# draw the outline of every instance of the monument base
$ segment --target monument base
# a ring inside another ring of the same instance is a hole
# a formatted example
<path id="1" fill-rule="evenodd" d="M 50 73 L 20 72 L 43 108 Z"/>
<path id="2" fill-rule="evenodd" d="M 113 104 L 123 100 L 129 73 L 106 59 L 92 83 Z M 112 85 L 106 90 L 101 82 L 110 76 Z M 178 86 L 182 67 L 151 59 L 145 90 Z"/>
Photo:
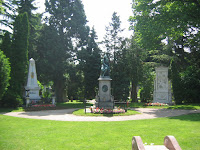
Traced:
<path id="1" fill-rule="evenodd" d="M 39 93 L 40 87 L 31 88 L 29 87 L 30 88 L 26 87 L 27 90 L 29 90 L 28 93 L 30 101 L 32 101 L 37 102 L 41 100 L 41 96 L 40 98 Z M 27 91 L 26 94 L 27 96 Z"/>
<path id="2" fill-rule="evenodd" d="M 161 103 L 171 104 L 172 103 L 170 93 L 166 92 L 154 92 L 153 104 L 154 103 L 158 103 L 156 102 Z"/>
<path id="3" fill-rule="evenodd" d="M 96 102 L 95 105 L 97 107 L 101 109 L 101 108 L 106 109 L 113 109 L 114 107 L 114 103 L 112 102 Z"/>
<path id="4" fill-rule="evenodd" d="M 104 76 L 106 77 L 101 77 L 97 80 L 99 80 L 99 94 L 96 98 L 96 101 L 95 106 L 101 109 L 101 108 L 106 109 L 113 109 L 114 107 L 114 102 L 113 104 L 114 99 L 112 95 L 111 94 L 111 81 L 112 79 L 108 76 Z"/>

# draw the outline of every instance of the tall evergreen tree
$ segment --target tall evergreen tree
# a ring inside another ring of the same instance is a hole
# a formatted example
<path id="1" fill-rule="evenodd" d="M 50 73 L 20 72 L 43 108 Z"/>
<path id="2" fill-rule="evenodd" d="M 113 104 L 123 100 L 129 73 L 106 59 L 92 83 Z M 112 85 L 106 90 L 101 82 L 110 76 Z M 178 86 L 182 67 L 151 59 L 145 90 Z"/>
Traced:
<path id="1" fill-rule="evenodd" d="M 28 57 L 28 45 L 29 29 L 29 25 L 27 13 L 23 13 L 25 14 L 19 14 L 16 18 L 14 24 L 13 38 L 11 47 L 12 51 L 11 54 L 12 54 L 9 59 L 10 59 L 11 67 L 11 75 L 10 86 L 9 86 L 7 94 L 5 96 L 6 101 L 7 105 L 11 107 L 11 106 L 16 107 L 20 102 L 22 97 L 27 73 Z"/>
<path id="2" fill-rule="evenodd" d="M 10 74 L 10 65 L 8 57 L 7 59 L 6 57 L 3 52 L 3 51 L 0 50 L 0 107 L 2 104 L 2 98 L 7 90 L 8 86 L 9 86 Z"/>
<path id="3" fill-rule="evenodd" d="M 71 58 L 71 55 L 73 51 L 72 40 L 75 40 L 74 44 L 80 40 L 76 40 L 78 39 L 82 39 L 82 34 L 83 34 L 85 30 L 86 18 L 82 3 L 80 0 L 46 0 L 45 2 L 46 6 L 46 10 L 50 15 L 49 19 L 47 17 L 47 21 L 50 27 L 51 28 L 55 31 L 57 31 L 56 39 L 57 43 L 54 45 L 51 44 L 51 49 L 56 53 L 52 53 L 53 56 L 54 54 L 53 64 L 54 68 L 53 73 L 54 77 L 53 78 L 54 86 L 56 94 L 57 101 L 62 102 L 63 100 L 63 96 L 66 85 L 64 74 L 66 73 L 66 65 L 69 58 Z M 47 37 L 50 38 L 52 37 Z"/>
<path id="4" fill-rule="evenodd" d="M 35 0 L 15 0 L 12 2 L 18 6 L 18 13 L 25 13 L 25 11 L 28 15 L 28 17 L 30 28 L 29 45 L 29 52 L 28 54 L 29 58 L 32 58 L 33 56 L 34 60 L 37 56 L 36 47 L 38 35 L 38 33 L 42 26 L 41 19 L 42 21 L 42 14 L 33 14 L 33 10 L 34 11 L 38 8 L 34 6 L 34 4 Z"/>
<path id="5" fill-rule="evenodd" d="M 112 20 L 106 28 L 106 35 L 105 35 L 103 43 L 104 43 L 108 53 L 110 54 L 111 62 L 111 77 L 113 81 L 112 82 L 113 94 L 116 100 L 117 99 L 118 100 L 127 99 L 128 96 L 124 97 L 123 95 L 128 95 L 122 93 L 127 93 L 127 90 L 129 86 L 129 82 L 127 80 L 126 66 L 127 66 L 125 61 L 125 49 L 127 48 L 123 48 L 123 42 L 122 44 L 123 39 L 120 34 L 122 33 L 123 29 L 121 29 L 121 23 L 120 18 L 115 11 L 112 16 Z"/>
<path id="6" fill-rule="evenodd" d="M 143 72 L 142 68 L 142 64 L 143 62 L 142 57 L 143 53 L 142 50 L 136 41 L 135 37 L 132 37 L 130 47 L 127 53 L 128 68 L 129 72 L 129 76 L 131 83 L 131 96 L 132 102 L 136 102 L 137 100 L 137 88 L 142 77 L 142 72 Z"/>
<path id="7" fill-rule="evenodd" d="M 2 51 L 4 51 L 4 54 L 7 56 L 5 57 L 11 58 L 12 54 L 11 45 L 11 37 L 9 36 L 11 36 L 9 32 L 7 31 L 4 35 L 2 39 L 1 48 Z"/>
<path id="8" fill-rule="evenodd" d="M 101 56 L 100 54 L 101 52 L 95 40 L 97 37 L 93 27 L 93 30 L 92 28 L 91 32 L 88 37 L 86 48 L 82 48 L 82 50 L 78 52 L 78 57 L 80 61 L 80 65 L 82 72 L 83 70 L 84 76 L 85 93 L 85 97 L 91 99 L 95 97 L 95 89 L 97 88 L 99 75 L 100 75 L 101 60 Z"/>

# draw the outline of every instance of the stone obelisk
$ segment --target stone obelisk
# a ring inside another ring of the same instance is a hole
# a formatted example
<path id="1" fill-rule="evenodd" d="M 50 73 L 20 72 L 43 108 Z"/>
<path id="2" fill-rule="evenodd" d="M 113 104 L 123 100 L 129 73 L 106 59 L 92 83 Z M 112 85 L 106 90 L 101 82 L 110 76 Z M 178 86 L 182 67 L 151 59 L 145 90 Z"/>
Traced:
<path id="1" fill-rule="evenodd" d="M 40 88 L 38 85 L 37 80 L 36 68 L 35 63 L 35 61 L 32 57 L 29 61 L 29 69 L 28 73 L 27 86 L 25 87 L 26 91 L 29 91 L 29 97 L 31 101 L 35 101 L 36 102 L 40 100 L 42 98 L 39 96 L 39 92 Z M 26 94 L 27 96 L 27 93 Z"/>

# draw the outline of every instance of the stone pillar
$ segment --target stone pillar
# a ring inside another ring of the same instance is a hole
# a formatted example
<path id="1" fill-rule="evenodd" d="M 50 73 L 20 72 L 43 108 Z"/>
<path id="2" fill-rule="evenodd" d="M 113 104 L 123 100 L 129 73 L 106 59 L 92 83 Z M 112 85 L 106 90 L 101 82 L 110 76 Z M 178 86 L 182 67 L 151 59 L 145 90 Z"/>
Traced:
<path id="1" fill-rule="evenodd" d="M 30 103 L 30 99 L 28 95 L 26 98 L 26 106 L 27 108 Z"/>
<path id="2" fill-rule="evenodd" d="M 36 69 L 35 62 L 35 61 L 32 57 L 29 61 L 29 69 L 27 82 L 27 86 L 24 87 L 26 88 L 24 89 L 29 90 L 29 97 L 31 101 L 37 101 L 41 99 L 40 95 L 39 97 L 39 93 L 40 87 L 38 86 L 37 79 Z"/>
<path id="3" fill-rule="evenodd" d="M 57 97 L 53 96 L 52 99 L 52 104 L 55 105 L 56 104 L 55 99 Z"/>
<path id="4" fill-rule="evenodd" d="M 156 78 L 154 82 L 154 91 L 153 102 L 156 103 L 156 102 L 163 103 L 171 104 L 172 103 L 171 94 L 171 85 L 168 79 L 168 67 L 159 67 L 157 68 L 156 69 Z"/>

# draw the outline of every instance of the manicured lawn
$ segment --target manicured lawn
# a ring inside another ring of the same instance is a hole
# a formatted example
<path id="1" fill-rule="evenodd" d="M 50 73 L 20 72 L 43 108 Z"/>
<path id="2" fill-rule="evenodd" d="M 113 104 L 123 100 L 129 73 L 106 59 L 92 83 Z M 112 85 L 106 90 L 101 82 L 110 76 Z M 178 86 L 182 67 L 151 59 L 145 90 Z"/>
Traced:
<path id="1" fill-rule="evenodd" d="M 191 104 L 183 105 L 167 106 L 144 106 L 144 103 L 131 103 L 127 106 L 131 108 L 152 108 L 161 109 L 163 108 L 168 109 L 200 109 L 200 104 Z M 52 108 L 55 109 L 60 109 L 77 108 L 84 108 L 84 103 L 77 100 L 72 101 L 74 102 L 57 103 L 56 108 Z M 17 107 L 19 108 L 0 108 L 0 112 L 18 112 L 25 111 L 27 110 L 22 107 Z M 92 106 L 92 104 L 87 104 L 89 103 L 85 104 L 88 106 Z M 118 105 L 116 106 L 121 106 L 121 108 L 125 107 L 122 105 Z"/>
<path id="2" fill-rule="evenodd" d="M 200 137 L 200 114 L 192 114 L 177 117 L 163 118 L 154 119 L 146 120 L 126 121 L 118 122 L 69 122 L 55 121 L 41 120 L 18 118 L 8 116 L 0 115 L 0 150 L 19 150 L 23 149 L 38 150 L 44 149 L 51 150 L 69 149 L 71 150 L 75 149 L 108 150 L 126 150 L 131 149 L 131 140 L 133 136 L 141 136 L 143 143 L 153 143 L 157 145 L 162 145 L 164 141 L 164 137 L 167 135 L 171 135 L 175 136 L 180 145 L 183 150 L 200 150 L 200 145 L 199 141 Z"/>
<path id="3" fill-rule="evenodd" d="M 181 105 L 167 106 L 144 106 L 144 103 L 130 103 L 128 106 L 132 108 L 150 108 L 163 109 L 161 108 L 170 109 L 200 109 L 200 104 L 189 104 Z"/>
<path id="4" fill-rule="evenodd" d="M 131 110 L 128 110 L 128 111 L 124 113 L 114 114 L 101 114 L 87 113 L 85 115 L 85 109 L 80 109 L 78 110 L 73 112 L 74 115 L 83 116 L 109 116 L 107 117 L 111 116 L 109 117 L 114 116 L 126 116 L 130 115 L 141 114 L 139 112 Z"/>
<path id="5" fill-rule="evenodd" d="M 61 109 L 76 108 L 84 108 L 84 103 L 79 101 L 74 100 L 73 102 L 67 102 L 61 103 L 57 103 L 55 108 L 52 108 L 53 109 Z M 17 108 L 0 108 L 0 112 L 19 112 L 26 111 L 30 111 L 30 109 L 24 109 L 23 107 L 19 107 Z M 41 110 L 39 109 L 44 110 L 41 108 L 33 108 L 33 110 Z M 92 104 L 87 104 L 87 106 L 92 106 Z M 46 108 L 44 109 L 48 109 L 48 108 Z M 49 110 L 50 109 L 51 109 L 50 107 Z"/>

